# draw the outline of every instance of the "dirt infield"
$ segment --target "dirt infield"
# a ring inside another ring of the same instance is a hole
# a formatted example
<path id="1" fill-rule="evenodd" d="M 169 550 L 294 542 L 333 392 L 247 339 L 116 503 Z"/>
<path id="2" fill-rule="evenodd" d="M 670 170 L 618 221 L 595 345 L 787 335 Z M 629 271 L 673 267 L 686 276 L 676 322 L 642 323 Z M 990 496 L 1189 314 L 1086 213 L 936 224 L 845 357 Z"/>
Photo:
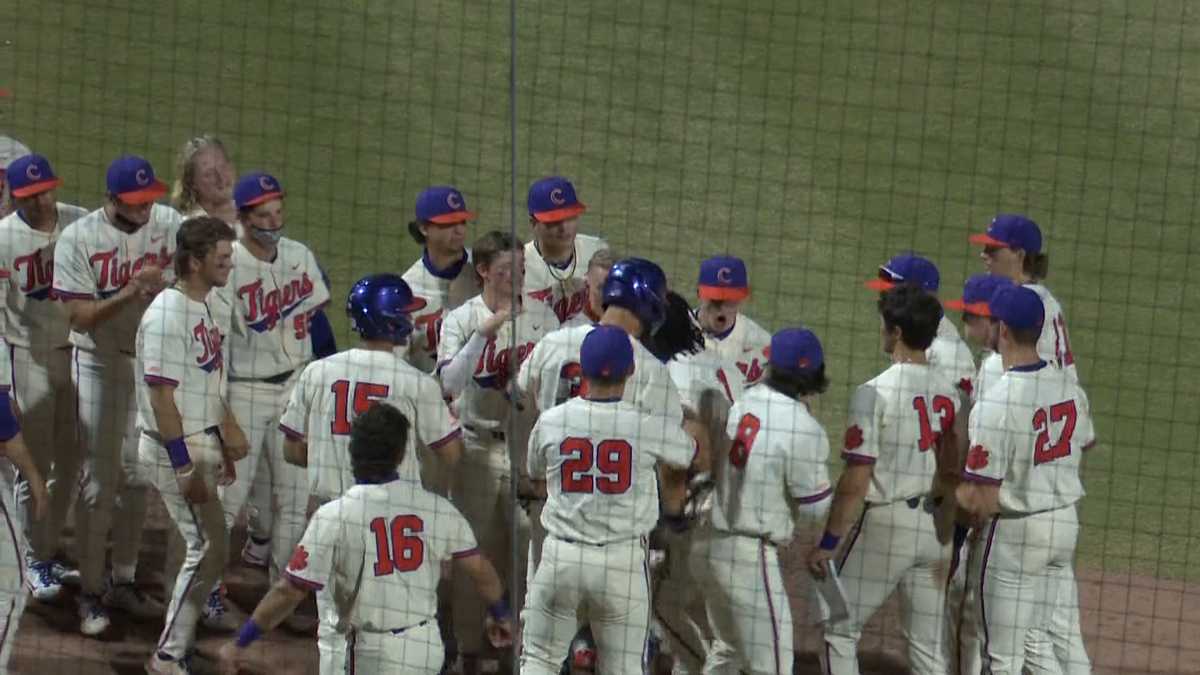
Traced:
<path id="1" fill-rule="evenodd" d="M 1131 575 L 1117 575 L 1082 569 L 1079 575 L 1083 608 L 1083 632 L 1097 675 L 1126 675 L 1134 673 L 1200 673 L 1200 586 Z M 52 604 L 30 603 L 20 625 L 12 672 L 35 675 L 135 675 L 143 672 L 142 665 L 156 643 L 160 626 L 116 620 L 112 634 L 102 641 L 82 638 L 77 631 L 73 596 Z M 316 641 L 277 630 L 254 647 L 252 672 L 284 675 L 316 673 Z M 881 675 L 907 672 L 894 602 L 868 625 L 861 647 L 864 673 Z M 160 587 L 165 519 L 159 503 L 152 508 L 139 581 L 151 588 Z M 815 649 L 818 635 L 800 619 L 808 615 L 800 592 L 791 593 L 793 614 L 797 618 L 795 639 L 799 649 L 795 673 L 819 673 Z M 231 600 L 248 611 L 265 590 L 267 582 L 264 572 L 238 567 L 227 578 Z M 792 591 L 805 581 L 800 565 L 801 547 L 796 546 L 783 551 L 784 574 Z M 228 636 L 200 633 L 198 673 L 213 672 L 206 660 Z"/>

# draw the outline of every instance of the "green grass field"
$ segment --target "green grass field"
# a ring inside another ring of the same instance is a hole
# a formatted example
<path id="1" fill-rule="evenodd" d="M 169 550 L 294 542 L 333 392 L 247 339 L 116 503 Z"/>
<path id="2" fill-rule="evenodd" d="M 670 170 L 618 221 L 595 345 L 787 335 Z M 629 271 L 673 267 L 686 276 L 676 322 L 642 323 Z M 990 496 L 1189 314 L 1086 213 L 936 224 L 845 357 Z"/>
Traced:
<path id="1" fill-rule="evenodd" d="M 584 224 L 622 250 L 658 259 L 681 288 L 690 287 L 700 257 L 727 250 L 749 259 L 755 293 L 749 312 L 773 328 L 804 322 L 826 343 L 834 385 L 819 407 L 832 437 L 839 439 L 849 390 L 881 369 L 872 297 L 859 283 L 893 252 L 912 247 L 940 263 L 947 298 L 981 265 L 965 239 L 1000 210 L 1026 211 L 1044 226 L 1052 259 L 1050 285 L 1065 305 L 1077 358 L 1097 416 L 1102 442 L 1087 462 L 1081 557 L 1087 565 L 1175 578 L 1200 579 L 1200 505 L 1194 501 L 1200 417 L 1200 341 L 1184 310 L 1200 306 L 1200 293 L 1184 284 L 1187 270 L 1200 268 L 1200 242 L 1193 237 L 1200 115 L 1200 8 L 1186 0 L 813 2 L 806 0 L 553 2 L 518 2 L 518 211 L 530 179 L 555 171 L 573 177 L 590 209 Z M 66 180 L 64 199 L 98 205 L 105 166 L 120 151 L 145 154 L 168 176 L 174 151 L 194 132 L 215 131 L 231 145 L 240 170 L 267 168 L 289 189 L 290 234 L 310 243 L 333 276 L 336 297 L 361 273 L 404 269 L 419 252 L 404 232 L 417 190 L 433 182 L 455 182 L 482 216 L 475 231 L 510 225 L 508 4 L 473 0 L 134 2 L 32 3 L 9 15 L 0 84 L 14 95 L 0 103 L 0 126 L 49 156 Z"/>

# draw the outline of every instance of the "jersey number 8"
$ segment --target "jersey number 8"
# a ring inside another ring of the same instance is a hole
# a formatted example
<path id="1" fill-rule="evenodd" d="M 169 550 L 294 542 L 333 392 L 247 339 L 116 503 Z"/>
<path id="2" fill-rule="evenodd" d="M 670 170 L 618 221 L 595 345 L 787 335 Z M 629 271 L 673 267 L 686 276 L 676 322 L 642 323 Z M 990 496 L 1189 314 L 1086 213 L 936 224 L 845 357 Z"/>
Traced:
<path id="1" fill-rule="evenodd" d="M 420 568 L 424 558 L 424 542 L 416 533 L 423 533 L 423 520 L 415 515 L 401 515 L 394 518 L 389 527 L 385 518 L 377 517 L 371 521 L 370 527 L 375 536 L 377 549 L 377 560 L 374 565 L 374 573 L 376 577 L 390 575 L 394 572 L 411 572 Z"/>
<path id="2" fill-rule="evenodd" d="M 761 426 L 761 422 L 755 415 L 747 413 L 740 419 L 734 439 L 729 452 L 729 460 L 731 465 L 740 469 L 746 465 L 751 450 Z"/>
<path id="3" fill-rule="evenodd" d="M 560 444 L 560 455 L 568 458 L 561 464 L 561 484 L 563 493 L 583 493 L 588 494 L 598 491 L 604 494 L 615 495 L 623 494 L 630 488 L 632 480 L 632 449 L 628 441 L 615 439 L 604 440 L 594 447 L 590 439 L 581 437 L 569 437 Z M 594 465 L 602 474 L 594 477 L 589 474 Z"/>

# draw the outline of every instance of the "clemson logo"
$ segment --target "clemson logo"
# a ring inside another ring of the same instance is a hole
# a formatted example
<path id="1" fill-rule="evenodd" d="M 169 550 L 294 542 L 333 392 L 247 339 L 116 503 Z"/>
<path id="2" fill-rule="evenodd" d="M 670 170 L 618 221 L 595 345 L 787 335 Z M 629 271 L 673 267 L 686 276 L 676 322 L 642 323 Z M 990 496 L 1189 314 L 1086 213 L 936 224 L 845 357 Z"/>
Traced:
<path id="1" fill-rule="evenodd" d="M 809 358 L 805 357 L 801 357 L 797 364 L 799 369 L 806 369 L 810 366 L 810 362 Z"/>
<path id="2" fill-rule="evenodd" d="M 558 206 L 565 204 L 565 200 L 562 188 L 553 188 L 549 194 L 549 198 L 552 203 Z"/>
<path id="3" fill-rule="evenodd" d="M 42 178 L 40 168 L 37 164 L 30 164 L 27 168 L 25 173 L 27 177 L 31 180 L 38 180 Z"/>
<path id="4" fill-rule="evenodd" d="M 962 378 L 958 384 L 958 388 L 962 391 L 968 395 L 971 395 L 973 391 L 973 384 L 971 378 Z"/>
<path id="5" fill-rule="evenodd" d="M 981 445 L 978 444 L 970 448 L 967 455 L 966 462 L 966 468 L 975 471 L 986 467 L 989 463 L 989 452 Z"/>
<path id="6" fill-rule="evenodd" d="M 149 184 L 150 180 L 148 171 L 144 168 L 136 170 L 135 176 L 135 180 L 138 185 L 144 186 Z"/>
<path id="7" fill-rule="evenodd" d="M 728 284 L 732 283 L 732 270 L 728 267 L 722 267 L 717 271 L 716 276 L 717 281 L 722 284 Z"/>
<path id="8" fill-rule="evenodd" d="M 862 446 L 864 442 L 864 437 L 862 429 L 857 425 L 853 425 L 846 430 L 844 441 L 844 448 L 848 450 L 853 450 Z"/>
<path id="9" fill-rule="evenodd" d="M 277 189 L 277 185 L 272 181 L 271 177 L 264 175 L 259 177 L 258 182 L 261 188 L 266 191 L 273 191 Z"/>
<path id="10" fill-rule="evenodd" d="M 462 200 L 459 194 L 455 192 L 451 192 L 447 194 L 446 201 L 447 205 L 452 209 L 459 210 L 463 208 Z"/>
<path id="11" fill-rule="evenodd" d="M 306 568 L 308 563 L 309 554 L 306 550 L 303 545 L 298 545 L 291 557 L 288 564 L 288 570 L 300 571 Z"/>

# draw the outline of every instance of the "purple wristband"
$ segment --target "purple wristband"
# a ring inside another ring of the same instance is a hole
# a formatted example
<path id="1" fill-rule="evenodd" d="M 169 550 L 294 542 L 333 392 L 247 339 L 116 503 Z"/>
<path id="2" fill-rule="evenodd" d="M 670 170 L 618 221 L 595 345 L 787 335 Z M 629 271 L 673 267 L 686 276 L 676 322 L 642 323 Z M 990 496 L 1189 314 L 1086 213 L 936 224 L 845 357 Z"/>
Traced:
<path id="1" fill-rule="evenodd" d="M 488 614 L 494 619 L 498 621 L 503 621 L 512 618 L 512 611 L 507 598 L 502 597 L 501 599 L 487 608 Z"/>
<path id="2" fill-rule="evenodd" d="M 172 467 L 176 469 L 187 465 L 191 463 L 190 456 L 184 437 L 181 436 L 164 443 Z"/>
<path id="3" fill-rule="evenodd" d="M 839 543 L 841 538 L 833 534 L 826 530 L 823 534 L 819 544 L 820 549 L 828 551 L 832 551 L 836 549 Z"/>
<path id="4" fill-rule="evenodd" d="M 260 638 L 262 635 L 261 627 L 250 617 L 242 626 L 237 637 L 236 643 L 239 648 L 245 648 Z"/>

